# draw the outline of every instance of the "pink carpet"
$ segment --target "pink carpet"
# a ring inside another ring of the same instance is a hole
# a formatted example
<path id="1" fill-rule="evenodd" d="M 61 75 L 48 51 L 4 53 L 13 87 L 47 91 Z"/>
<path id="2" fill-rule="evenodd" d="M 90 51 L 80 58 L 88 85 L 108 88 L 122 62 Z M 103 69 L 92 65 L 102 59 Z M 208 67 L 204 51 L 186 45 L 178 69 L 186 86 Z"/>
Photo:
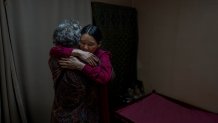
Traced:
<path id="1" fill-rule="evenodd" d="M 196 109 L 196 108 L 185 107 L 167 99 L 165 97 L 155 93 L 152 93 L 152 94 L 132 104 L 118 110 L 116 112 L 121 118 L 130 120 L 134 123 L 218 123 L 218 114 L 208 112 Z"/>

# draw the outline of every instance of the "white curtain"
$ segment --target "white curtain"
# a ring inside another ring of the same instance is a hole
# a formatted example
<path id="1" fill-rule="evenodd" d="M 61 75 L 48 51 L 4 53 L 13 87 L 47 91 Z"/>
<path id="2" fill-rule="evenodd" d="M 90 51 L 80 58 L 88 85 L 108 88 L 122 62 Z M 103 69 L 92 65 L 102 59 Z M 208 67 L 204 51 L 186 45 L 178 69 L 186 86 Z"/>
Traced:
<path id="1" fill-rule="evenodd" d="M 53 93 L 53 83 L 51 74 L 48 65 L 49 50 L 52 46 L 52 34 L 55 27 L 60 20 L 68 18 L 71 18 L 79 20 L 82 26 L 91 22 L 91 0 L 5 0 L 1 0 L 1 37 L 1 48 L 0 52 L 1 64 L 1 88 L 0 92 L 1 114 L 1 123 L 26 123 L 24 122 L 32 123 L 49 123 L 50 117 L 50 113 L 54 94 Z M 4 9 L 7 16 L 3 16 L 3 11 Z M 6 22 L 3 24 L 2 20 Z M 6 35 L 9 37 L 5 39 Z M 8 26 L 4 25 L 8 23 Z M 2 30 L 6 28 L 7 30 Z"/>

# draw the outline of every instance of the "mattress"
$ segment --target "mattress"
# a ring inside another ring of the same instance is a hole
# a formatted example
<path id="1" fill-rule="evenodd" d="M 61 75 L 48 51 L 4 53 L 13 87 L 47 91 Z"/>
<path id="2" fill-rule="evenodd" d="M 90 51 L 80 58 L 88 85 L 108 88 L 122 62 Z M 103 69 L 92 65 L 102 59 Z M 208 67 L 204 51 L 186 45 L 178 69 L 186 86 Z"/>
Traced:
<path id="1" fill-rule="evenodd" d="M 179 103 L 175 101 L 157 93 L 152 93 L 147 96 L 141 99 L 119 109 L 115 111 L 116 117 L 120 119 L 120 121 L 127 123 L 218 123 L 218 114 L 206 111 L 193 107 L 189 105 L 179 104 Z"/>

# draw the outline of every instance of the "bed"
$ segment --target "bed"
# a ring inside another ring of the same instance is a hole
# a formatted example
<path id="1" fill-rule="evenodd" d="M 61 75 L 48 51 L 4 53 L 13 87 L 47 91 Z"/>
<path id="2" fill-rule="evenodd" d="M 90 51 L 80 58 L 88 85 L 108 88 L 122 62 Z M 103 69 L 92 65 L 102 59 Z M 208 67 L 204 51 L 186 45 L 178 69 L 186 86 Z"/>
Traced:
<path id="1" fill-rule="evenodd" d="M 115 115 L 117 119 L 121 122 L 126 123 L 218 123 L 218 114 L 206 111 L 192 106 L 173 99 L 160 94 L 155 92 L 151 92 L 153 93 L 147 95 L 144 97 L 125 106 L 115 111 Z"/>

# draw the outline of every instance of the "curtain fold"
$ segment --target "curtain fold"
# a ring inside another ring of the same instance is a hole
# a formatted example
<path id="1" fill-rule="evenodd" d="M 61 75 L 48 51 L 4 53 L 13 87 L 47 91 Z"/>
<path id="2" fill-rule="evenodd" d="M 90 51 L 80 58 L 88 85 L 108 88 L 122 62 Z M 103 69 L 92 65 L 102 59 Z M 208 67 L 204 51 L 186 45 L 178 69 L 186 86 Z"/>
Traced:
<path id="1" fill-rule="evenodd" d="M 50 120 L 50 115 L 54 93 L 53 90 L 53 85 L 52 76 L 50 72 L 48 64 L 49 50 L 52 46 L 52 37 L 53 31 L 59 21 L 68 18 L 78 19 L 82 26 L 91 23 L 91 0 L 66 0 L 62 1 L 58 0 L 8 0 L 4 2 L 6 0 L 1 0 L 0 7 L 1 14 L 0 23 L 0 39 L 1 37 L 0 62 L 1 79 L 0 86 L 0 102 L 1 108 L 0 113 L 1 123 L 48 123 Z"/>
<path id="2" fill-rule="evenodd" d="M 15 64 L 13 51 L 11 41 L 7 14 L 5 1 L 1 0 L 0 3 L 0 10 L 1 14 L 0 21 L 0 36 L 1 40 L 0 61 L 1 66 L 0 68 L 1 74 L 0 78 L 1 78 L 0 88 L 1 86 L 0 94 L 1 94 L 0 98 L 1 110 L 1 122 L 4 123 L 27 123 L 27 120 L 25 110 L 22 99 L 18 82 L 17 73 Z"/>

